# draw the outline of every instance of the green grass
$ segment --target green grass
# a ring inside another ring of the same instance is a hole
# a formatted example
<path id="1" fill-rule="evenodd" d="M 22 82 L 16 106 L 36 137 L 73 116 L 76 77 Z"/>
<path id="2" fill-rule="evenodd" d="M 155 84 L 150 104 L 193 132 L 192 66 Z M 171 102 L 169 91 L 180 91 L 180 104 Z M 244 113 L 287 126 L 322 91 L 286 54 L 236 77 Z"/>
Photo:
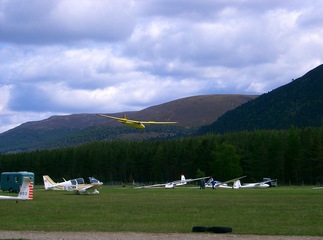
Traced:
<path id="1" fill-rule="evenodd" d="M 70 192 L 58 191 L 46 191 L 40 188 L 35 188 L 34 200 L 16 203 L 12 201 L 0 201 L 0 230 L 64 231 L 77 231 L 94 232 L 98 231 L 111 232 L 142 232 L 165 233 L 186 233 L 191 232 L 192 226 L 229 226 L 233 228 L 233 233 L 238 234 L 283 235 L 323 236 L 323 191 L 313 190 L 309 187 L 281 187 L 266 189 L 242 189 L 238 190 L 224 189 L 213 190 L 209 189 L 202 190 L 183 187 L 179 187 L 175 189 L 134 189 L 130 187 L 110 187 L 104 186 L 101 190 L 99 195 L 76 195 Z"/>

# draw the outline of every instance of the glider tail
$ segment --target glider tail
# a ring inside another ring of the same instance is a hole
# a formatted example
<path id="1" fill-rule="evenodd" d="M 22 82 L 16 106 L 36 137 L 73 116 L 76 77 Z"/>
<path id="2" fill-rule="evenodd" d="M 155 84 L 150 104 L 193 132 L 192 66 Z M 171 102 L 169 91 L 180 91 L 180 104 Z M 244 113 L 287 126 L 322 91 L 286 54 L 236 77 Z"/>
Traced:
<path id="1" fill-rule="evenodd" d="M 205 184 L 205 185 L 209 185 L 213 182 L 211 181 L 214 181 L 212 177 L 210 178 L 209 179 Z"/>
<path id="2" fill-rule="evenodd" d="M 47 175 L 45 175 L 43 176 L 44 186 L 46 190 L 51 189 L 53 189 L 53 186 L 57 184 Z"/>
<path id="3" fill-rule="evenodd" d="M 22 200 L 32 200 L 33 198 L 33 184 L 32 180 L 28 177 L 24 177 L 23 179 L 23 183 L 20 190 L 18 197 Z"/>
<path id="4" fill-rule="evenodd" d="M 181 181 L 184 182 L 186 181 L 184 174 L 182 174 L 181 177 Z"/>
<path id="5" fill-rule="evenodd" d="M 241 183 L 240 180 L 236 180 L 238 181 L 235 181 L 233 185 L 233 189 L 239 189 L 241 187 Z"/>

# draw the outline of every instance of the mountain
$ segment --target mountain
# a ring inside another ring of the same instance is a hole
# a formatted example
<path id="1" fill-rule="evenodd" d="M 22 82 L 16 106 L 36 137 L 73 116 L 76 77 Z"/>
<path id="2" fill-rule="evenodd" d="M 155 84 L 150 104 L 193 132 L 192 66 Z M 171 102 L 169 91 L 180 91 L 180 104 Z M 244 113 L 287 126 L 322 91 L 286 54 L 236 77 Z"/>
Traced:
<path id="1" fill-rule="evenodd" d="M 320 65 L 303 76 L 291 82 L 268 93 L 264 94 L 253 100 L 241 105 L 233 110 L 227 112 L 208 127 L 202 127 L 200 133 L 219 133 L 237 131 L 261 129 L 286 129 L 293 126 L 301 128 L 309 126 L 314 127 L 323 126 L 323 65 Z"/>
<path id="2" fill-rule="evenodd" d="M 147 108 L 140 111 L 116 113 L 110 115 L 121 117 L 125 113 L 129 119 L 142 120 L 169 121 L 177 121 L 179 124 L 169 125 L 152 125 L 148 126 L 143 130 L 134 129 L 123 125 L 113 120 L 98 116 L 94 114 L 76 114 L 61 116 L 53 116 L 45 120 L 29 122 L 23 124 L 17 127 L 0 134 L 0 153 L 27 151 L 39 149 L 44 149 L 64 147 L 99 140 L 110 140 L 121 139 L 125 140 L 144 139 L 161 139 L 191 135 L 195 130 L 204 125 L 210 124 L 227 111 L 235 108 L 240 105 L 257 97 L 253 95 L 202 95 L 190 97 L 180 99 Z"/>

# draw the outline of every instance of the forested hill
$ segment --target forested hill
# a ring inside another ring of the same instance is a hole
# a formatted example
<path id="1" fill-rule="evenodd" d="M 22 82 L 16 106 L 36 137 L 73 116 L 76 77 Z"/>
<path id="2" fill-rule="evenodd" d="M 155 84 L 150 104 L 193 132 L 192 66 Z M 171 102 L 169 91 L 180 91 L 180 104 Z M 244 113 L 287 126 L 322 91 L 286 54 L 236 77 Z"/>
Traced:
<path id="1" fill-rule="evenodd" d="M 227 111 L 232 109 L 240 105 L 257 97 L 248 95 L 201 95 L 176 100 L 144 109 L 140 111 L 108 114 L 120 117 L 125 113 L 129 119 L 142 120 L 169 121 L 177 121 L 179 124 L 167 125 L 146 126 L 146 129 L 140 130 L 125 126 L 113 120 L 98 116 L 94 114 L 76 114 L 61 116 L 54 116 L 40 121 L 28 122 L 1 134 L 0 135 L 0 153 L 28 151 L 39 149 L 60 148 L 80 144 L 97 140 L 111 140 L 120 139 L 124 140 L 145 139 L 164 139 L 174 137 L 188 136 L 201 126 L 210 124 Z"/>
<path id="2" fill-rule="evenodd" d="M 292 126 L 301 128 L 310 126 L 315 127 L 323 125 L 323 64 L 306 73 L 304 76 L 292 81 L 292 82 L 276 89 L 242 105 L 233 110 L 227 112 L 211 125 L 206 127 L 202 127 L 201 133 L 211 132 L 215 132 L 219 133 L 228 132 L 248 130 L 265 129 L 286 129 Z"/>

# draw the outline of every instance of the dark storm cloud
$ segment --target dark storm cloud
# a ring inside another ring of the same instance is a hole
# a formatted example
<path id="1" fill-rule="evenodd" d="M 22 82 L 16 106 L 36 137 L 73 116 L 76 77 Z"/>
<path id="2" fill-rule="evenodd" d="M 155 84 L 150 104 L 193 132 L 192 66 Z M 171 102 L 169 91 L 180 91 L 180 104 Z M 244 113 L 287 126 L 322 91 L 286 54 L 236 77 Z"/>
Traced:
<path id="1" fill-rule="evenodd" d="M 0 23 L 1 35 L 2 41 L 24 44 L 66 44 L 76 42 L 89 40 L 96 41 L 117 41 L 127 38 L 131 33 L 135 23 L 133 16 L 133 10 L 130 4 L 125 1 L 116 1 L 113 5 L 106 1 L 74 1 L 68 0 L 64 1 L 48 0 L 44 1 L 40 0 L 20 1 L 12 0 L 14 1 L 6 1 L 2 8 L 2 14 Z"/>

